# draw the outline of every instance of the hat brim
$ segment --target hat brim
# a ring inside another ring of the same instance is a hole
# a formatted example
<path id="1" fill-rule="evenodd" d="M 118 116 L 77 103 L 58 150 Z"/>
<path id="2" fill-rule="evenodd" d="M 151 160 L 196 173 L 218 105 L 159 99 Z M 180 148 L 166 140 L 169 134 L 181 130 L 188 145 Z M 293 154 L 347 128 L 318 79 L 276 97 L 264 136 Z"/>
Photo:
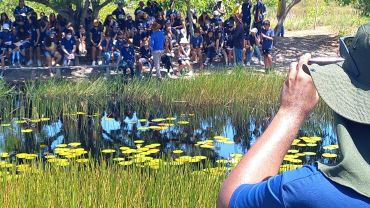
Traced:
<path id="1" fill-rule="evenodd" d="M 356 122 L 364 124 L 370 124 L 370 86 L 367 86 L 359 82 L 354 78 L 347 74 L 343 68 L 343 64 L 332 64 L 324 66 L 320 66 L 315 64 L 316 65 L 309 65 L 308 68 L 317 90 L 321 97 L 330 108 L 338 114 L 347 119 Z"/>

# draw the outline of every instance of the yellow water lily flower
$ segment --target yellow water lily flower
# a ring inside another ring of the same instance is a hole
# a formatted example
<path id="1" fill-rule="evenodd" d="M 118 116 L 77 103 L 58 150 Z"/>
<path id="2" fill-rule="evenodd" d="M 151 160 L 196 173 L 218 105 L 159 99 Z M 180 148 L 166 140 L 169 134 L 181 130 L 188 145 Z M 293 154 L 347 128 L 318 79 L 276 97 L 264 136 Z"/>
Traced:
<path id="1" fill-rule="evenodd" d="M 208 158 L 205 156 L 200 155 L 198 156 L 194 156 L 193 158 L 201 160 L 204 160 Z"/>
<path id="2" fill-rule="evenodd" d="M 137 121 L 142 122 L 147 122 L 149 120 L 145 119 L 140 119 Z"/>
<path id="3" fill-rule="evenodd" d="M 315 143 L 307 143 L 306 145 L 309 147 L 316 147 L 318 145 Z"/>
<path id="4" fill-rule="evenodd" d="M 23 124 L 27 122 L 26 120 L 18 120 L 14 122 L 17 124 Z"/>
<path id="5" fill-rule="evenodd" d="M 233 158 L 241 158 L 243 155 L 239 153 L 233 153 L 229 155 Z"/>
<path id="6" fill-rule="evenodd" d="M 299 151 L 300 150 L 291 149 L 287 151 L 289 152 L 287 153 L 298 153 Z"/>
<path id="7" fill-rule="evenodd" d="M 56 147 L 63 148 L 67 147 L 69 145 L 65 144 L 59 144 L 57 145 L 56 146 Z"/>
<path id="8" fill-rule="evenodd" d="M 320 137 L 314 136 L 309 138 L 311 138 L 311 139 L 317 142 L 321 141 L 323 139 Z"/>
<path id="9" fill-rule="evenodd" d="M 205 144 L 200 146 L 202 148 L 208 149 L 212 149 L 215 147 L 213 145 Z"/>
<path id="10" fill-rule="evenodd" d="M 76 112 L 76 115 L 86 115 L 86 113 L 84 112 Z"/>
<path id="11" fill-rule="evenodd" d="M 173 121 L 177 119 L 174 117 L 167 117 L 166 120 L 171 121 Z"/>
<path id="12" fill-rule="evenodd" d="M 72 147 L 77 147 L 81 145 L 81 143 L 79 142 L 74 142 L 67 144 Z"/>
<path id="13" fill-rule="evenodd" d="M 133 161 L 124 161 L 117 163 L 122 166 L 128 166 L 133 164 Z"/>
<path id="14" fill-rule="evenodd" d="M 136 153 L 136 150 L 134 149 L 130 149 L 122 151 L 123 154 L 127 154 Z"/>
<path id="15" fill-rule="evenodd" d="M 174 155 L 175 154 L 179 154 L 183 153 L 183 150 L 173 150 Z"/>
<path id="16" fill-rule="evenodd" d="M 10 127 L 12 125 L 10 124 L 1 124 L 1 127 Z"/>
<path id="17" fill-rule="evenodd" d="M 20 159 L 23 159 L 29 155 L 26 153 L 19 153 L 15 155 L 17 156 L 16 157 Z"/>
<path id="18" fill-rule="evenodd" d="M 216 163 L 222 164 L 226 164 L 230 162 L 231 162 L 231 161 L 223 159 L 218 159 L 220 160 L 216 160 Z"/>
<path id="19" fill-rule="evenodd" d="M 123 151 L 131 149 L 131 148 L 124 146 L 123 146 L 119 148 L 122 152 Z"/>
<path id="20" fill-rule="evenodd" d="M 9 153 L 5 152 L 4 153 L 0 153 L 0 157 L 3 158 L 8 158 L 9 157 Z"/>
<path id="21" fill-rule="evenodd" d="M 134 143 L 137 144 L 141 144 L 145 142 L 142 140 L 135 140 Z"/>
<path id="22" fill-rule="evenodd" d="M 233 141 L 225 141 L 222 143 L 227 144 L 235 144 L 235 142 Z"/>
<path id="23" fill-rule="evenodd" d="M 101 152 L 107 154 L 114 153 L 117 151 L 113 149 L 104 149 L 102 150 L 101 151 Z"/>
<path id="24" fill-rule="evenodd" d="M 50 121 L 52 119 L 48 118 L 41 118 L 40 120 L 44 122 L 46 121 Z"/>
<path id="25" fill-rule="evenodd" d="M 337 156 L 337 154 L 331 153 L 323 153 L 322 156 L 328 158 L 336 158 Z"/>
<path id="26" fill-rule="evenodd" d="M 30 133 L 34 131 L 31 129 L 22 129 L 21 132 L 24 133 Z"/>
<path id="27" fill-rule="evenodd" d="M 195 116 L 195 114 L 193 113 L 189 113 L 191 114 L 187 114 L 191 117 Z"/>
<path id="28" fill-rule="evenodd" d="M 157 122 L 155 123 L 161 122 L 165 120 L 164 118 L 155 118 L 157 119 L 152 119 L 152 122 Z"/>
<path id="29" fill-rule="evenodd" d="M 158 131 L 162 130 L 162 127 L 158 126 L 149 126 L 149 129 L 153 130 L 157 130 Z"/>
<path id="30" fill-rule="evenodd" d="M 332 150 L 337 149 L 340 147 L 336 144 L 332 145 L 328 145 L 323 147 L 323 149 L 328 150 Z"/>
<path id="31" fill-rule="evenodd" d="M 302 152 L 306 155 L 310 156 L 314 156 L 318 153 L 314 152 Z"/>
<path id="32" fill-rule="evenodd" d="M 141 126 L 142 127 L 138 127 L 137 130 L 141 131 L 145 131 L 151 129 L 149 127 Z"/>
<path id="33" fill-rule="evenodd" d="M 190 123 L 189 121 L 178 121 L 180 122 L 176 122 L 181 125 L 186 125 Z"/>
<path id="34" fill-rule="evenodd" d="M 53 159 L 57 157 L 54 155 L 47 155 L 46 154 L 45 159 Z"/>
<path id="35" fill-rule="evenodd" d="M 307 145 L 308 144 L 304 144 L 300 143 L 301 144 L 297 144 L 297 146 L 302 147 L 306 147 Z"/>

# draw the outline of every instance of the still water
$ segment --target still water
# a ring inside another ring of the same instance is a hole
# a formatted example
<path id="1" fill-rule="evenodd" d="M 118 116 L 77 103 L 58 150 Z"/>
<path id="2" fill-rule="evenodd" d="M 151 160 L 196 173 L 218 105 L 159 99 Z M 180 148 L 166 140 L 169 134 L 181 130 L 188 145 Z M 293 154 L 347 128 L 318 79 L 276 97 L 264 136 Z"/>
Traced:
<path id="1" fill-rule="evenodd" d="M 180 112 L 172 114 L 142 110 L 131 107 L 121 109 L 113 106 L 94 112 L 65 112 L 51 118 L 40 116 L 33 119 L 16 117 L 1 121 L 0 132 L 0 152 L 7 152 L 11 154 L 21 153 L 36 153 L 40 157 L 47 154 L 51 154 L 61 144 L 67 144 L 73 142 L 81 142 L 81 147 L 89 151 L 92 156 L 97 157 L 101 154 L 101 149 L 116 149 L 115 156 L 120 156 L 120 147 L 124 146 L 137 149 L 137 140 L 143 140 L 144 144 L 160 143 L 160 152 L 170 156 L 174 150 L 182 150 L 185 156 L 204 155 L 214 161 L 218 159 L 231 159 L 231 154 L 237 153 L 245 154 L 267 127 L 275 113 L 271 113 L 264 117 L 259 117 L 247 113 L 229 114 L 222 111 L 209 113 L 198 112 L 194 109 L 181 110 Z M 299 141 L 291 148 L 304 152 L 314 152 L 316 155 L 301 155 L 300 158 L 304 164 L 310 164 L 317 160 L 328 163 L 329 159 L 321 156 L 324 152 L 337 153 L 336 149 L 329 150 L 323 147 L 337 143 L 335 132 L 331 121 L 317 121 L 312 115 L 299 132 L 297 139 L 316 136 L 322 139 L 315 145 L 306 145 L 304 140 Z M 206 141 L 212 141 L 209 146 L 202 145 Z"/>

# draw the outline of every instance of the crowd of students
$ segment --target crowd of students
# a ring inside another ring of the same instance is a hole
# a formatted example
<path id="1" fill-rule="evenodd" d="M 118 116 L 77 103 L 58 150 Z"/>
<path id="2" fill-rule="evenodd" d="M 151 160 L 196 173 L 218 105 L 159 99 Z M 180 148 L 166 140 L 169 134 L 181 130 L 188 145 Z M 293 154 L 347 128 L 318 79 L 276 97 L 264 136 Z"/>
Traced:
<path id="1" fill-rule="evenodd" d="M 89 58 L 92 65 L 104 65 L 115 64 L 125 70 L 130 70 L 131 76 L 142 73 L 144 67 L 156 70 L 157 77 L 161 77 L 160 69 L 162 67 L 175 74 L 187 69 L 188 75 L 192 75 L 193 64 L 202 69 L 206 67 L 213 67 L 215 60 L 228 66 L 239 65 L 251 65 L 253 56 L 257 56 L 258 64 L 263 65 L 268 69 L 272 67 L 272 53 L 274 32 L 270 27 L 270 22 L 265 20 L 266 8 L 262 0 L 258 0 L 254 3 L 250 0 L 245 0 L 238 5 L 231 16 L 227 16 L 222 0 L 216 0 L 213 12 L 203 12 L 199 14 L 193 10 L 191 20 L 175 9 L 176 5 L 175 1 L 171 0 L 169 9 L 165 10 L 155 1 L 149 0 L 145 3 L 141 0 L 133 15 L 126 13 L 123 4 L 119 2 L 116 9 L 102 21 L 92 18 L 92 11 L 88 10 L 88 15 L 83 25 L 74 25 L 66 20 L 62 15 L 53 13 L 47 16 L 43 13 L 37 14 L 33 9 L 26 5 L 24 0 L 19 0 L 19 4 L 14 10 L 12 20 L 6 13 L 2 13 L 0 19 L 0 52 L 1 70 L 11 66 L 46 66 L 73 65 L 77 56 Z"/>

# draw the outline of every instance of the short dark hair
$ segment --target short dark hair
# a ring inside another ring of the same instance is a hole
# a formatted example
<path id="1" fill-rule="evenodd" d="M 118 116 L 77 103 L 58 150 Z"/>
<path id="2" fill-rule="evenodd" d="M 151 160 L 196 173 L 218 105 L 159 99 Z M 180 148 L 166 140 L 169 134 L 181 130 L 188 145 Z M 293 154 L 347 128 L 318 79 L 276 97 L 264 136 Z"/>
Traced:
<path id="1" fill-rule="evenodd" d="M 263 25 L 267 25 L 270 26 L 270 21 L 269 20 L 265 20 L 263 23 Z"/>

